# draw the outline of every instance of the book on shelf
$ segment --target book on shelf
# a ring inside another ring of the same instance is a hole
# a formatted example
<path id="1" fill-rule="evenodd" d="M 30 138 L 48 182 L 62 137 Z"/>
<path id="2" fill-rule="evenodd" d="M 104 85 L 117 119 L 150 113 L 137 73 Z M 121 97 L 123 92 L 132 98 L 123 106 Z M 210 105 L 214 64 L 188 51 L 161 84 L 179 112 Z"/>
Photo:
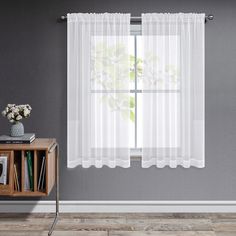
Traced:
<path id="1" fill-rule="evenodd" d="M 15 167 L 14 166 L 13 173 L 14 186 L 14 190 L 17 191 L 16 177 L 15 171 Z"/>
<path id="2" fill-rule="evenodd" d="M 13 177 L 14 181 L 14 190 L 17 191 L 17 187 L 16 180 L 15 167 L 14 169 L 13 175 L 14 179 Z"/>
<path id="3" fill-rule="evenodd" d="M 44 178 L 42 177 L 46 174 L 44 173 L 45 171 L 45 164 L 46 166 L 45 160 L 45 156 L 43 156 L 41 165 L 40 169 L 40 173 L 38 183 L 38 191 L 42 189 L 43 189 L 43 184 Z"/>
<path id="4" fill-rule="evenodd" d="M 0 156 L 0 184 L 6 185 L 7 181 L 7 158 L 9 157 L 5 156 Z"/>
<path id="5" fill-rule="evenodd" d="M 30 181 L 28 167 L 27 157 L 25 157 L 24 160 L 25 171 L 24 182 L 24 189 L 25 191 L 29 191 L 30 189 Z"/>
<path id="6" fill-rule="evenodd" d="M 31 153 L 32 152 L 28 151 L 27 150 L 26 155 L 28 170 L 29 180 L 30 190 L 33 191 L 33 181 L 34 183 L 33 178 L 33 163 L 31 155 Z"/>
<path id="7" fill-rule="evenodd" d="M 16 189 L 14 190 L 19 191 L 20 191 L 20 188 L 18 176 L 16 164 L 14 164 L 14 168 L 15 182 Z"/>
<path id="8" fill-rule="evenodd" d="M 41 188 L 41 190 L 44 190 L 45 184 L 46 168 L 46 162 L 44 165 L 42 177 Z"/>
<path id="9" fill-rule="evenodd" d="M 0 144 L 28 144 L 32 143 L 35 139 L 35 134 L 33 133 L 26 133 L 22 136 L 18 137 L 12 137 L 8 135 L 1 135 L 0 138 Z"/>

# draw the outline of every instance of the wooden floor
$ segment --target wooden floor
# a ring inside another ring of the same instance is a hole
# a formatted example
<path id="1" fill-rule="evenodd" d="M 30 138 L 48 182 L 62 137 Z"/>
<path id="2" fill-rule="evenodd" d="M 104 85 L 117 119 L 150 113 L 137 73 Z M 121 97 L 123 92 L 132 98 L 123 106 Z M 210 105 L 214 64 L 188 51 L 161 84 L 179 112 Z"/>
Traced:
<path id="1" fill-rule="evenodd" d="M 138 213 L 122 214 L 64 214 L 66 213 L 60 215 L 58 223 L 53 234 L 55 236 L 236 236 L 236 214 L 182 214 L 184 213 L 176 214 L 142 214 Z M 53 220 L 53 214 L 0 214 L 0 236 L 46 236 L 49 228 Z"/>

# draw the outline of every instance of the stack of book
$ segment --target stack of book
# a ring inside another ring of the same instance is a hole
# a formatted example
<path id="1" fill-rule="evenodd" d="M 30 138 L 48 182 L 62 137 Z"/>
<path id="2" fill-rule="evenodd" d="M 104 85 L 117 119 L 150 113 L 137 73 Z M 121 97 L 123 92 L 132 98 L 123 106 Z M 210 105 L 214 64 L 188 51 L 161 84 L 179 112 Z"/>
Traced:
<path id="1" fill-rule="evenodd" d="M 0 144 L 28 144 L 32 143 L 35 139 L 35 134 L 33 133 L 26 133 L 22 136 L 18 137 L 13 137 L 6 135 L 1 135 L 0 138 Z"/>

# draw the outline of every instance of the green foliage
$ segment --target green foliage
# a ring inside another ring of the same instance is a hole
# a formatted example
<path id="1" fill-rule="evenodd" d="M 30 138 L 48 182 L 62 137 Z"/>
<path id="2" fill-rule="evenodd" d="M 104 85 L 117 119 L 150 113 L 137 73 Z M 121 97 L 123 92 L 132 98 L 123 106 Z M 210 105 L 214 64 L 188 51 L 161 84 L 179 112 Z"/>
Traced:
<path id="1" fill-rule="evenodd" d="M 179 72 L 174 65 L 166 65 L 164 70 L 156 70 L 156 66 L 159 62 L 159 58 L 151 52 L 145 56 L 146 60 L 144 61 L 140 58 L 136 58 L 136 61 L 134 55 L 127 55 L 127 45 L 114 43 L 114 45 L 107 47 L 106 43 L 96 41 L 92 48 L 91 59 L 92 70 L 91 71 L 91 84 L 93 89 L 110 90 L 126 90 L 130 87 L 127 84 L 135 82 L 135 70 L 136 68 L 137 78 L 141 82 L 146 83 L 151 87 L 156 86 L 162 87 L 165 82 L 178 83 Z M 112 111 L 119 111 L 124 119 L 130 119 L 130 121 L 135 122 L 135 101 L 134 97 L 127 93 L 108 93 L 103 94 L 101 98 L 101 102 L 106 103 Z M 142 77 L 144 63 L 151 75 L 144 78 Z M 129 71 L 129 77 L 126 76 Z M 170 78 L 167 82 L 166 78 Z M 117 63 L 119 67 L 117 70 Z"/>
<path id="2" fill-rule="evenodd" d="M 130 111 L 130 120 L 133 122 L 135 122 L 135 112 L 131 110 Z"/>
<path id="3" fill-rule="evenodd" d="M 99 89 L 108 90 L 127 89 L 127 83 L 129 82 L 129 78 L 126 78 L 129 70 L 127 51 L 127 46 L 122 44 L 115 44 L 111 46 L 107 47 L 106 43 L 102 42 L 96 42 L 96 39 L 92 47 L 91 60 L 91 77 L 92 87 Z M 117 71 L 117 64 L 119 65 L 119 69 Z"/>
<path id="4" fill-rule="evenodd" d="M 92 88 L 96 89 L 109 90 L 127 90 L 129 81 L 135 81 L 135 57 L 131 54 L 128 59 L 127 50 L 127 46 L 122 44 L 119 45 L 115 44 L 109 47 L 104 43 L 95 42 L 92 49 L 94 51 L 90 54 L 94 57 L 91 58 L 92 72 L 91 76 Z M 135 119 L 135 99 L 127 93 L 104 93 L 101 98 L 100 101 L 107 104 L 112 111 L 120 111 L 124 119 L 130 119 L 133 123 Z M 119 74 L 117 71 L 117 64 L 119 64 Z M 129 71 L 129 78 L 125 78 L 127 75 L 127 71 Z M 130 65 L 127 63 L 129 58 Z"/>
<path id="5" fill-rule="evenodd" d="M 135 71 L 130 71 L 130 79 L 131 81 L 135 81 Z"/>
<path id="6" fill-rule="evenodd" d="M 135 57 L 132 55 L 130 55 L 130 79 L 131 81 L 135 81 Z M 141 77 L 142 76 L 143 68 L 143 60 L 141 58 L 137 58 L 136 61 L 136 69 L 137 77 Z"/>
<path id="7" fill-rule="evenodd" d="M 130 97 L 130 106 L 129 104 L 130 108 L 134 108 L 135 106 L 135 101 L 134 97 Z"/>

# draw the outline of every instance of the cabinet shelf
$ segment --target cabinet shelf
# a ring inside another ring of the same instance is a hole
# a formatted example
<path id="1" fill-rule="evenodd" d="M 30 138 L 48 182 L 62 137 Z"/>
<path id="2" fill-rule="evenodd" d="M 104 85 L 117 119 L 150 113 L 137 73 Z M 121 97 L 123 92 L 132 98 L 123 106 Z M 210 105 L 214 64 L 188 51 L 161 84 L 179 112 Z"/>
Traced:
<path id="1" fill-rule="evenodd" d="M 46 192 L 36 191 L 19 191 L 21 192 L 17 191 L 14 191 L 12 194 L 12 196 L 25 196 L 23 197 L 30 196 L 30 197 L 33 196 L 37 197 L 40 196 L 47 196 Z"/>

